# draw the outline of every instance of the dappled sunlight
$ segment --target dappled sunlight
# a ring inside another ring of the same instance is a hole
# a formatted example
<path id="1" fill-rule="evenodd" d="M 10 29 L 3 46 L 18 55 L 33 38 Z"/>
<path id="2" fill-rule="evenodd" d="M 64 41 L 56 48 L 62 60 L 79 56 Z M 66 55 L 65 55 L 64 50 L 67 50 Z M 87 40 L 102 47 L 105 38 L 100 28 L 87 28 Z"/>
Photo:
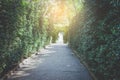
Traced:
<path id="1" fill-rule="evenodd" d="M 13 75 L 13 78 L 24 77 L 25 76 L 29 76 L 30 74 L 31 73 L 27 73 L 24 71 L 19 71 L 19 73 L 16 73 L 14 77 Z"/>
<path id="2" fill-rule="evenodd" d="M 84 71 L 85 69 L 79 67 L 79 59 L 77 65 L 74 57 L 74 52 L 81 60 L 81 62 L 90 68 L 89 70 L 93 72 L 98 79 L 103 80 L 120 80 L 120 51 L 120 0 L 0 0 L 0 76 L 0 80 L 5 80 L 1 78 L 5 78 L 12 74 L 12 80 L 27 80 L 85 80 L 92 80 L 90 79 L 83 79 L 88 77 L 80 74 L 85 74 L 83 73 L 78 74 L 78 78 L 74 79 L 75 78 L 74 73 L 76 76 L 77 71 Z M 71 72 L 70 75 L 66 73 Z M 82 75 L 85 77 L 81 79 Z M 63 74 L 61 73 L 66 72 Z M 67 79 L 60 79 L 65 78 Z"/>
<path id="3" fill-rule="evenodd" d="M 72 19 L 75 15 L 75 9 L 73 5 L 76 2 L 72 3 L 74 2 L 67 0 L 4 0 L 6 1 L 2 0 L 0 2 L 1 11 L 2 11 L 0 16 L 2 20 L 1 25 L 0 23 L 1 32 L 0 36 L 1 40 L 1 54 L 0 59 L 1 59 L 0 68 L 0 73 L 4 72 L 4 68 L 7 69 L 11 68 L 10 64 L 11 65 L 13 65 L 20 61 L 21 59 L 26 58 L 21 64 L 20 62 L 20 70 L 16 71 L 16 74 L 13 73 L 13 78 L 29 76 L 31 76 L 30 71 L 32 71 L 38 67 L 42 64 L 45 64 L 46 61 L 45 58 L 50 56 L 54 54 L 55 56 L 57 52 L 58 51 L 54 48 L 57 47 L 63 47 L 64 45 L 64 33 L 65 35 L 68 31 L 68 28 Z M 52 46 L 47 47 L 47 49 L 45 50 L 39 52 L 37 52 L 37 51 L 41 48 L 46 46 L 46 45 L 50 43 L 51 38 L 53 39 L 52 43 L 54 43 L 56 42 L 56 44 L 51 44 L 55 46 L 54 47 Z M 38 53 L 33 54 L 35 55 L 32 55 L 34 51 Z M 38 55 L 39 57 L 35 56 Z M 4 54 L 2 54 L 2 53 L 6 53 Z M 57 58 L 59 57 L 58 55 Z M 11 61 L 6 61 L 9 60 Z"/>
<path id="4" fill-rule="evenodd" d="M 38 59 L 37 56 L 32 57 L 34 56 L 30 57 L 29 58 L 24 60 L 23 62 L 19 64 L 20 68 L 21 69 L 19 69 L 13 73 L 12 72 L 12 76 L 10 76 L 14 79 L 23 77 L 28 76 L 32 75 L 31 74 L 30 72 L 38 67 L 38 63 L 41 64 L 43 63 L 44 59 Z"/>
<path id="5" fill-rule="evenodd" d="M 34 72 L 38 72 L 35 70 L 40 66 L 46 63 L 46 62 L 45 58 L 54 54 L 55 52 L 56 54 L 56 50 L 52 49 L 55 47 L 51 46 L 46 46 L 46 49 L 41 49 L 41 51 L 37 53 L 40 53 L 37 55 L 34 54 L 30 57 L 22 61 L 23 62 L 19 64 L 20 68 L 16 71 L 12 73 L 11 78 L 12 79 L 16 79 L 14 80 L 21 78 L 25 79 L 24 78 L 24 77 L 31 76 L 35 73 Z M 34 71 L 32 72 L 34 73 L 29 73 L 31 72 Z"/>
<path id="6" fill-rule="evenodd" d="M 45 52 L 46 54 L 45 55 L 49 53 L 55 53 L 57 51 L 52 51 L 46 50 Z"/>

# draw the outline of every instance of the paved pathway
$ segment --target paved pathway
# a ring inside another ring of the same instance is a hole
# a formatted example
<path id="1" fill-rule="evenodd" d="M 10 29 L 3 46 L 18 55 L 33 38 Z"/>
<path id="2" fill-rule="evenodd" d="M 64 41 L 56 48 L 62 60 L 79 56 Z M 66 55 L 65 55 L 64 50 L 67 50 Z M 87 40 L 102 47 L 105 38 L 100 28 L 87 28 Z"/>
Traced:
<path id="1" fill-rule="evenodd" d="M 39 55 L 35 56 L 32 56 L 32 57 L 28 59 L 23 62 L 25 64 L 20 64 L 20 66 L 21 68 L 12 75 L 8 80 L 92 80 L 86 68 L 80 63 L 79 59 L 75 56 L 74 55 L 71 50 L 67 45 L 63 44 L 53 44 L 51 45 L 50 45 L 45 49 L 41 51 Z"/>

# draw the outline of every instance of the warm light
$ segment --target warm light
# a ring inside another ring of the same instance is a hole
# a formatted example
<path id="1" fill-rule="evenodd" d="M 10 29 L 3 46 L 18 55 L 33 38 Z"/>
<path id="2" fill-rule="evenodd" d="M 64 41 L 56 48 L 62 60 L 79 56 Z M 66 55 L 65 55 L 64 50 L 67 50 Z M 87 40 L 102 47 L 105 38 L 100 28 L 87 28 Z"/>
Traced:
<path id="1" fill-rule="evenodd" d="M 55 2 L 54 0 L 54 4 L 53 2 L 52 7 L 50 12 L 51 16 L 50 14 L 52 22 L 56 25 L 56 24 L 61 25 L 61 24 L 64 25 L 69 25 L 69 14 L 70 12 L 67 5 L 66 5 L 65 1 L 64 1 L 60 0 L 62 1 L 57 1 Z"/>
<path id="2" fill-rule="evenodd" d="M 55 25 L 62 26 L 69 26 L 69 23 L 71 23 L 72 18 L 77 14 L 76 9 L 79 9 L 76 7 L 75 9 L 75 5 L 80 6 L 82 5 L 78 4 L 73 3 L 76 1 L 69 0 L 71 1 L 67 0 L 48 0 L 47 9 L 46 10 L 45 17 L 49 20 L 50 24 L 53 24 L 53 26 L 57 26 Z"/>

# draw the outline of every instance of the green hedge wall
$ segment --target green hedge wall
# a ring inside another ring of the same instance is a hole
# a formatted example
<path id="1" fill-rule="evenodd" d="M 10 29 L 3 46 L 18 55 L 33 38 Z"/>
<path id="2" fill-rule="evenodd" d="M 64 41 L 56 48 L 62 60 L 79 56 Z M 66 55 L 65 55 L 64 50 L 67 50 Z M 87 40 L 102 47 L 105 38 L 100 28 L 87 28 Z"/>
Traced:
<path id="1" fill-rule="evenodd" d="M 48 27 L 45 23 L 44 25 L 44 19 L 43 14 L 45 10 L 45 6 L 44 3 L 41 2 L 41 0 L 0 0 L 0 77 L 1 77 L 7 72 L 15 66 L 23 59 L 31 55 L 32 53 L 37 51 L 42 47 L 49 43 L 50 38 L 47 29 L 48 31 Z"/>
<path id="2" fill-rule="evenodd" d="M 69 45 L 74 49 L 79 52 L 79 55 L 82 56 L 83 60 L 90 66 L 91 71 L 93 71 L 96 76 L 97 76 L 98 80 L 120 80 L 120 1 L 118 0 L 84 0 L 84 5 L 81 11 L 74 17 L 73 21 L 70 26 L 69 33 Z"/>

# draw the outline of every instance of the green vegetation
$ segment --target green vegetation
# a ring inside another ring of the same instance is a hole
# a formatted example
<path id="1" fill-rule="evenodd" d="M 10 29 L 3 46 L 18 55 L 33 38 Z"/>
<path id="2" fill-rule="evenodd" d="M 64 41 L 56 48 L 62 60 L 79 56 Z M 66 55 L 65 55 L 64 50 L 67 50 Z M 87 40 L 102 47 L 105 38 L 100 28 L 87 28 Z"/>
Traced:
<path id="1" fill-rule="evenodd" d="M 70 26 L 69 35 L 69 45 L 78 52 L 79 52 L 79 55 L 82 56 L 83 60 L 89 65 L 91 69 L 94 73 L 97 76 L 98 80 L 120 80 L 120 1 L 118 0 L 84 0 L 84 2 L 82 4 L 83 6 L 80 12 L 76 14 L 76 15 L 73 19 L 73 21 Z"/>
<path id="2" fill-rule="evenodd" d="M 120 1 L 118 0 L 0 0 L 0 77 L 1 77 L 14 67 L 19 64 L 22 60 L 30 56 L 34 53 L 38 51 L 50 42 L 52 37 L 52 42 L 55 43 L 58 37 L 58 33 L 60 32 L 64 32 L 64 42 L 66 43 L 68 42 L 71 47 L 78 52 L 81 57 L 82 55 L 82 59 L 86 62 L 97 77 L 100 80 L 120 80 L 120 45 Z"/>
<path id="3" fill-rule="evenodd" d="M 0 78 L 5 73 L 12 69 L 14 66 L 18 65 L 19 62 L 23 59 L 28 57 L 33 53 L 37 51 L 41 48 L 48 44 L 50 39 L 50 34 L 49 36 L 50 31 L 49 31 L 47 22 L 43 15 L 44 15 L 46 5 L 45 3 L 40 1 L 41 0 L 0 0 Z"/>

